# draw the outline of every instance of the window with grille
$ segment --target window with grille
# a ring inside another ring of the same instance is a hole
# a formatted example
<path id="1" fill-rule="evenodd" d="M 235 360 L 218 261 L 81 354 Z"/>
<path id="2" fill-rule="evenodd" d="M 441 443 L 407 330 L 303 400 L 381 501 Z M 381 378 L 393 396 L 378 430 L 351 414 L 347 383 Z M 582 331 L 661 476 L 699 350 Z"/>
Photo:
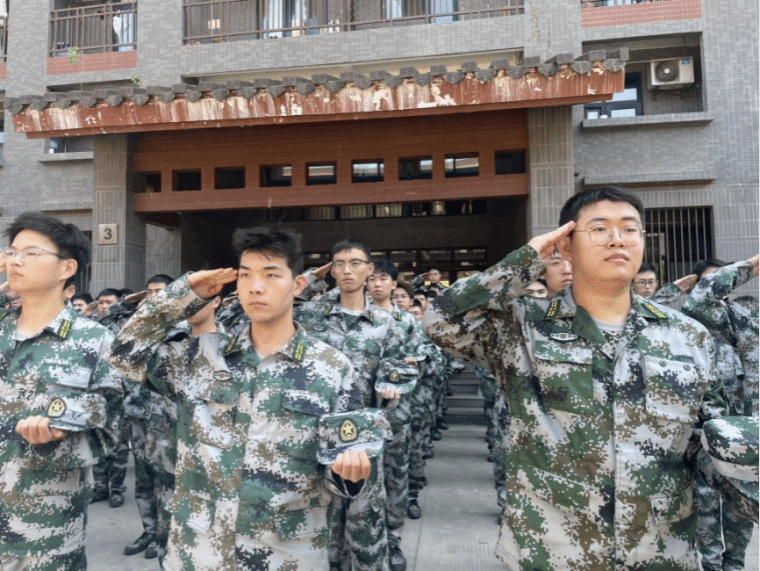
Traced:
<path id="1" fill-rule="evenodd" d="M 646 209 L 645 214 L 645 239 L 646 243 L 645 260 L 651 263 L 655 266 L 661 284 L 668 283 L 691 273 L 691 269 L 696 262 L 714 257 L 714 243 L 712 217 L 712 209 L 708 207 L 692 207 L 690 208 L 678 208 Z"/>

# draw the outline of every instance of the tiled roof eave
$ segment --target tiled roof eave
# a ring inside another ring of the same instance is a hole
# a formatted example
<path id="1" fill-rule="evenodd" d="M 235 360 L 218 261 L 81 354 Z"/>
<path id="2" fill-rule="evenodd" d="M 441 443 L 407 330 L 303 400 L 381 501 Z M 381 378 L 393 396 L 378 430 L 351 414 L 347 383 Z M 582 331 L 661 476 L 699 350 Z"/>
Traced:
<path id="1" fill-rule="evenodd" d="M 457 72 L 435 67 L 423 74 L 412 68 L 403 68 L 397 76 L 380 70 L 365 76 L 351 71 L 336 77 L 320 74 L 310 78 L 285 78 L 281 81 L 259 80 L 253 82 L 231 81 L 224 84 L 176 85 L 169 87 L 130 88 L 46 94 L 6 99 L 4 105 L 12 116 L 14 129 L 31 137 L 68 136 L 163 130 L 192 129 L 263 124 L 388 117 L 542 106 L 567 105 L 607 99 L 623 89 L 625 54 L 599 52 L 588 53 L 575 60 L 565 53 L 545 62 L 527 61 L 522 66 L 510 66 L 503 62 L 494 62 L 490 67 L 480 69 L 474 64 L 463 64 Z"/>

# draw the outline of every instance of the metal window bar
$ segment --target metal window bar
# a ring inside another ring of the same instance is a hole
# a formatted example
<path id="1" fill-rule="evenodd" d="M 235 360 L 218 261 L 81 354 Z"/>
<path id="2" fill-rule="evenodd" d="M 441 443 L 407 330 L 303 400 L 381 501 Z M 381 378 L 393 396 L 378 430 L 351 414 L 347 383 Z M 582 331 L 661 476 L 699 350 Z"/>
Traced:
<path id="1" fill-rule="evenodd" d="M 671 282 L 690 273 L 694 264 L 701 260 L 714 257 L 714 246 L 711 207 L 693 207 L 691 208 L 657 209 L 648 209 L 645 213 L 646 242 L 645 259 L 655 266 L 661 283 Z"/>
<path id="2" fill-rule="evenodd" d="M 0 62 L 6 62 L 7 54 L 8 23 L 8 15 L 0 15 Z"/>
<path id="3" fill-rule="evenodd" d="M 129 51 L 137 49 L 137 0 L 125 0 L 117 4 L 107 3 L 55 10 L 51 11 L 50 57 L 69 57 L 74 47 L 76 57 L 80 55 L 115 51 Z"/>
<path id="4" fill-rule="evenodd" d="M 184 0 L 184 43 L 189 44 L 230 41 L 244 39 L 262 39 L 333 33 L 364 29 L 414 24 L 447 23 L 459 20 L 524 14 L 524 0 Z"/>

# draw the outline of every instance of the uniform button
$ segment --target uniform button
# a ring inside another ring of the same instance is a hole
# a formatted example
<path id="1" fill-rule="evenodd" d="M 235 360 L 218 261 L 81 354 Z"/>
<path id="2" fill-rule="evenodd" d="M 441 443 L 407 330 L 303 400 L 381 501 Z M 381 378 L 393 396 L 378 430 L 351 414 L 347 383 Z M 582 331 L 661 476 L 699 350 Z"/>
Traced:
<path id="1" fill-rule="evenodd" d="M 691 370 L 691 369 L 690 365 L 686 365 L 685 364 L 684 369 L 687 371 Z"/>
<path id="2" fill-rule="evenodd" d="M 667 363 L 663 360 L 661 360 L 660 363 L 661 366 L 665 366 L 666 364 Z"/>

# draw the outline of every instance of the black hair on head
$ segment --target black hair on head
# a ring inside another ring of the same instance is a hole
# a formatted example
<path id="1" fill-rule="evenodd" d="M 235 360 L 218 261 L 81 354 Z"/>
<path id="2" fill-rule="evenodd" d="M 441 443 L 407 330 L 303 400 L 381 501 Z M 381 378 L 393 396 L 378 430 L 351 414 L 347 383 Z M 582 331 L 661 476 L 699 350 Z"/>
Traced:
<path id="1" fill-rule="evenodd" d="M 371 261 L 371 253 L 368 247 L 362 242 L 356 239 L 350 238 L 339 241 L 333 245 L 331 253 L 332 259 L 338 253 L 354 249 L 361 250 L 364 254 L 367 261 Z"/>
<path id="2" fill-rule="evenodd" d="M 132 289 L 128 288 L 121 288 L 120 291 L 123 297 L 124 296 L 130 295 L 135 292 Z"/>
<path id="3" fill-rule="evenodd" d="M 115 296 L 119 300 L 122 296 L 121 292 L 119 289 L 113 288 L 105 288 L 98 294 L 98 298 L 102 297 L 103 296 Z"/>
<path id="4" fill-rule="evenodd" d="M 83 293 L 77 293 L 72 296 L 70 300 L 72 303 L 77 300 L 80 300 L 87 304 L 88 304 L 92 303 L 93 299 L 91 295 L 90 294 L 86 292 L 81 292 Z"/>
<path id="5" fill-rule="evenodd" d="M 372 261 L 374 265 L 374 274 L 379 274 L 384 273 L 390 276 L 393 281 L 396 281 L 398 278 L 398 269 L 395 264 L 391 261 L 387 259 L 376 259 Z"/>
<path id="6" fill-rule="evenodd" d="M 435 298 L 439 295 L 437 291 L 433 289 L 430 289 L 425 292 L 426 297 L 430 299 L 434 299 Z"/>
<path id="7" fill-rule="evenodd" d="M 651 272 L 649 271 L 656 273 L 655 267 L 650 263 L 648 262 L 642 262 L 641 266 L 640 267 L 637 272 L 637 274 L 647 272 Z"/>
<path id="8" fill-rule="evenodd" d="M 708 259 L 697 262 L 693 267 L 691 273 L 695 275 L 700 279 L 703 277 L 703 273 L 707 270 L 711 268 L 718 268 L 723 267 L 728 264 L 722 260 L 716 259 Z"/>
<path id="9" fill-rule="evenodd" d="M 418 307 L 422 310 L 422 306 L 420 302 L 421 301 L 414 299 L 411 305 L 413 307 Z"/>
<path id="10" fill-rule="evenodd" d="M 40 233 L 49 239 L 55 246 L 58 254 L 66 259 L 74 259 L 77 264 L 77 269 L 74 275 L 68 278 L 64 284 L 64 288 L 68 287 L 76 282 L 76 276 L 85 270 L 90 261 L 91 251 L 91 245 L 88 239 L 76 225 L 65 223 L 56 217 L 37 211 L 28 211 L 19 215 L 4 232 L 8 237 L 11 243 L 21 231 L 28 230 Z"/>
<path id="11" fill-rule="evenodd" d="M 548 288 L 546 280 L 543 278 L 538 278 L 534 281 L 541 283 L 545 288 Z"/>
<path id="12" fill-rule="evenodd" d="M 559 225 L 561 226 L 571 221 L 577 221 L 581 210 L 602 201 L 619 202 L 626 202 L 635 208 L 638 211 L 642 224 L 645 218 L 644 208 L 640 199 L 633 193 L 625 189 L 614 187 L 602 187 L 595 189 L 587 190 L 574 195 L 566 201 L 561 210 L 559 220 Z"/>
<path id="13" fill-rule="evenodd" d="M 171 284 L 174 280 L 169 276 L 165 274 L 157 274 L 152 276 L 148 279 L 146 283 L 146 287 L 150 284 L 162 284 L 167 285 Z"/>
<path id="14" fill-rule="evenodd" d="M 414 295 L 414 290 L 411 285 L 407 283 L 402 281 L 398 281 L 396 288 L 396 289 L 401 288 L 405 290 L 410 298 L 411 299 L 413 299 Z"/>
<path id="15" fill-rule="evenodd" d="M 301 235 L 291 230 L 275 228 L 267 226 L 257 226 L 257 227 L 237 229 L 233 235 L 232 244 L 239 261 L 245 252 L 253 252 L 265 255 L 285 258 L 288 266 L 294 278 L 303 272 L 303 256 L 301 242 Z"/>

